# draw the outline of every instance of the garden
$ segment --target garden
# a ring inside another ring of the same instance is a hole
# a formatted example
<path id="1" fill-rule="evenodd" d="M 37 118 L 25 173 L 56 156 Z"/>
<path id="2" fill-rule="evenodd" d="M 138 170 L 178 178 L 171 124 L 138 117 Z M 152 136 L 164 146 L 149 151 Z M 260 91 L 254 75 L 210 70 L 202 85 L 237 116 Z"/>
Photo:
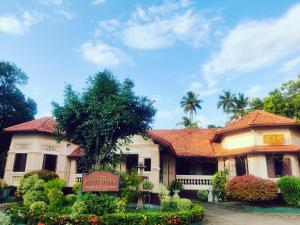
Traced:
<path id="1" fill-rule="evenodd" d="M 160 205 L 146 205 L 142 208 L 137 209 L 129 206 L 133 202 L 142 194 L 139 188 L 142 181 L 135 169 L 128 173 L 124 173 L 120 174 L 120 191 L 113 193 L 100 193 L 82 192 L 80 183 L 75 184 L 71 191 L 67 189 L 65 181 L 61 179 L 54 173 L 47 171 L 35 171 L 28 173 L 21 179 L 20 184 L 16 191 L 17 202 L 4 204 L 3 212 L 0 212 L 0 225 L 20 224 L 45 225 L 62 225 L 66 224 L 71 225 L 115 225 L 130 224 L 134 225 L 171 224 L 197 224 L 201 222 L 204 216 L 204 210 L 201 205 L 192 203 L 191 200 L 182 198 L 176 195 L 171 195 L 169 189 L 161 184 L 159 196 Z M 153 186 L 150 181 L 146 181 L 142 184 L 144 189 L 150 190 Z M 5 183 L 1 180 L 2 190 Z"/>

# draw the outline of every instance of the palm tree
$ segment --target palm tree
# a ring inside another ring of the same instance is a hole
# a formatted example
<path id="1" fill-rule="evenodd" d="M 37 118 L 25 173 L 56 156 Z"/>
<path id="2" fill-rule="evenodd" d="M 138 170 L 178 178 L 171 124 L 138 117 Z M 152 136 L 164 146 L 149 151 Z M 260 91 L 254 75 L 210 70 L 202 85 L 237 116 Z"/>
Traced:
<path id="1" fill-rule="evenodd" d="M 249 104 L 249 98 L 244 95 L 243 93 L 239 93 L 237 97 L 234 98 L 234 105 L 233 112 L 234 114 L 232 118 L 235 119 L 239 118 L 243 116 L 247 113 L 247 108 Z"/>
<path id="2" fill-rule="evenodd" d="M 197 113 L 197 109 L 202 109 L 201 104 L 203 102 L 200 98 L 199 100 L 199 95 L 194 93 L 195 92 L 189 91 L 188 91 L 186 95 L 186 96 L 183 97 L 180 103 L 181 108 L 183 108 L 184 112 L 190 114 L 190 118 L 189 118 L 192 123 L 193 121 L 193 116 L 194 112 L 195 114 Z"/>
<path id="3" fill-rule="evenodd" d="M 184 116 L 183 118 L 182 116 L 182 121 L 176 124 L 178 125 L 176 126 L 181 125 L 186 128 L 199 128 L 198 123 L 200 123 L 200 121 L 198 121 L 192 122 L 188 117 Z"/>
<path id="4" fill-rule="evenodd" d="M 227 117 L 227 124 L 229 120 L 229 115 L 233 108 L 234 108 L 234 104 L 235 94 L 232 94 L 229 89 L 228 91 L 223 90 L 223 95 L 219 95 L 219 101 L 217 103 L 217 107 L 220 108 L 222 107 L 224 113 L 226 113 Z"/>

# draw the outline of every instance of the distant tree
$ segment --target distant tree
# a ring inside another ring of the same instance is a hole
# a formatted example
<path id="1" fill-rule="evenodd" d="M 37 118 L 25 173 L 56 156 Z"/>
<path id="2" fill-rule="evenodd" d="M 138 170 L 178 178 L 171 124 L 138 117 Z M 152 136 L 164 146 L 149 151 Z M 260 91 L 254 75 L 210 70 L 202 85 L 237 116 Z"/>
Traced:
<path id="1" fill-rule="evenodd" d="M 250 107 L 250 111 L 259 110 L 263 110 L 264 108 L 264 101 L 262 99 L 258 98 L 254 98 L 252 99 L 251 99 L 249 103 Z"/>
<path id="2" fill-rule="evenodd" d="M 195 92 L 189 91 L 185 94 L 187 95 L 183 97 L 180 103 L 181 109 L 182 107 L 185 113 L 189 113 L 190 117 L 189 118 L 192 123 L 193 121 L 193 115 L 197 113 L 197 109 L 202 109 L 201 104 L 203 102 L 199 97 L 199 95 L 194 93 Z"/>
<path id="3" fill-rule="evenodd" d="M 97 73 L 88 80 L 88 88 L 81 93 L 76 93 L 69 84 L 65 90 L 64 104 L 61 107 L 58 103 L 53 103 L 53 113 L 57 121 L 56 131 L 59 139 L 64 139 L 80 145 L 87 151 L 84 159 L 87 165 L 88 169 L 92 169 L 93 164 L 96 167 L 100 165 L 117 165 L 122 154 L 120 146 L 126 143 L 130 142 L 130 138 L 134 135 L 145 135 L 153 121 L 155 110 L 153 106 L 153 102 L 147 97 L 137 96 L 133 91 L 134 83 L 127 79 L 121 83 L 115 78 L 111 72 L 105 71 Z"/>
<path id="4" fill-rule="evenodd" d="M 221 126 L 218 126 L 213 124 L 209 124 L 207 127 L 208 129 L 217 128 L 221 128 Z"/>
<path id="5" fill-rule="evenodd" d="M 34 117 L 37 112 L 37 106 L 34 100 L 30 98 L 26 98 L 19 88 L 19 86 L 26 84 L 28 79 L 27 75 L 13 63 L 5 62 L 0 62 L 0 132 L 3 128 L 24 122 L 34 119 Z"/>
<path id="6" fill-rule="evenodd" d="M 199 128 L 198 123 L 200 123 L 200 121 L 198 121 L 192 122 L 188 117 L 184 116 L 183 118 L 182 116 L 182 122 L 177 123 L 177 125 L 180 125 L 184 127 L 185 128 Z"/>
<path id="7" fill-rule="evenodd" d="M 238 93 L 238 95 L 234 97 L 234 101 L 233 114 L 232 119 L 237 119 L 247 114 L 247 108 L 249 104 L 249 98 L 244 95 L 243 93 Z"/>
<path id="8" fill-rule="evenodd" d="M 226 113 L 227 117 L 227 122 L 226 120 L 227 124 L 229 120 L 229 114 L 232 112 L 235 105 L 234 103 L 235 99 L 235 94 L 232 94 L 229 89 L 228 91 L 223 90 L 223 94 L 221 95 L 219 95 L 219 101 L 217 102 L 217 106 L 218 108 L 222 108 L 223 112 Z"/>

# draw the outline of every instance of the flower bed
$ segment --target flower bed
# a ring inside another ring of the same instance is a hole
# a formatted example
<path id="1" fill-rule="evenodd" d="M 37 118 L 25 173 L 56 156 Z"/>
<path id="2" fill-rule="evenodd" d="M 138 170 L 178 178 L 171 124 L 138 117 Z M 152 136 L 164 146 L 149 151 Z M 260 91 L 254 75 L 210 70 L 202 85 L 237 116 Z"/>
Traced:
<path id="1" fill-rule="evenodd" d="M 13 223 L 17 224 L 21 223 L 26 224 L 34 224 L 57 225 L 63 225 L 69 223 L 75 225 L 143 225 L 152 225 L 156 224 L 167 225 L 187 225 L 192 223 L 196 223 L 202 221 L 204 214 L 204 210 L 202 206 L 194 204 L 190 210 L 182 210 L 166 212 L 158 211 L 141 211 L 122 213 L 118 213 L 106 214 L 102 216 L 91 215 L 87 214 L 73 215 L 62 215 L 55 213 L 48 213 L 44 214 L 36 213 L 29 211 L 25 208 L 21 206 L 19 208 L 15 207 L 12 209 L 7 211 L 8 215 L 10 215 L 13 221 Z"/>

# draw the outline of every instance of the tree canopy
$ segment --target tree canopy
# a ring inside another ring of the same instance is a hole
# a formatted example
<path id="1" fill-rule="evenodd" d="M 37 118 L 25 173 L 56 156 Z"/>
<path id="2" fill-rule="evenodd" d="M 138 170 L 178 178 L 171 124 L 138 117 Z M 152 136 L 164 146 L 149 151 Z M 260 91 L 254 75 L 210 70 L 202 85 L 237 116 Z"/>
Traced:
<path id="1" fill-rule="evenodd" d="M 190 118 L 189 119 L 192 124 L 193 122 L 193 115 L 196 114 L 198 109 L 202 109 L 201 103 L 203 102 L 199 97 L 199 95 L 191 91 L 188 91 L 185 96 L 184 95 L 180 103 L 181 108 L 183 108 L 184 112 L 190 114 Z"/>
<path id="2" fill-rule="evenodd" d="M 136 134 L 145 135 L 147 131 L 151 126 L 155 112 L 152 101 L 146 97 L 136 95 L 133 90 L 134 84 L 131 80 L 127 79 L 122 83 L 117 80 L 110 71 L 105 71 L 97 73 L 88 80 L 88 87 L 80 93 L 75 92 L 69 84 L 65 87 L 64 102 L 62 106 L 53 102 L 53 113 L 57 121 L 56 131 L 60 139 L 63 138 L 72 142 L 78 144 L 86 150 L 85 160 L 90 170 L 92 165 L 101 164 L 116 164 L 120 155 L 120 146 L 125 143 L 129 142 L 131 136 Z"/>
<path id="3" fill-rule="evenodd" d="M 34 119 L 34 117 L 37 112 L 37 106 L 34 100 L 30 98 L 26 98 L 19 88 L 21 85 L 25 85 L 28 79 L 27 75 L 19 68 L 15 64 L 8 62 L 0 62 L 0 130 L 6 127 L 10 126 L 24 122 Z"/>

